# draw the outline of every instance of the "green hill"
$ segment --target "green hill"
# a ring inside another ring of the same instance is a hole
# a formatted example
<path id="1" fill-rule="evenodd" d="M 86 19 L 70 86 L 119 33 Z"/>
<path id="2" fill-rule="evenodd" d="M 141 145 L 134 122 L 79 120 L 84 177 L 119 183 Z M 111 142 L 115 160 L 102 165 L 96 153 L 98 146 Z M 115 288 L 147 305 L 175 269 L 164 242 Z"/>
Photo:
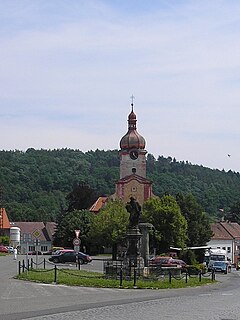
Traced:
<path id="1" fill-rule="evenodd" d="M 77 150 L 68 149 L 48 150 L 37 150 L 30 148 L 26 152 L 18 151 L 0 151 L 0 185 L 2 189 L 2 201 L 11 220 L 34 221 L 54 221 L 59 212 L 66 207 L 66 195 L 80 182 L 84 181 L 97 191 L 98 195 L 109 195 L 115 192 L 115 183 L 119 178 L 119 159 L 117 150 L 104 151 L 100 150 L 84 152 Z M 185 162 L 177 162 L 174 158 L 161 156 L 156 160 L 150 153 L 147 158 L 147 175 L 153 182 L 153 190 L 155 194 L 160 196 L 166 193 L 174 195 L 180 192 L 185 193 L 192 193 L 210 216 L 215 217 L 220 213 L 219 209 L 227 209 L 240 199 L 240 177 L 239 173 L 215 170 Z"/>

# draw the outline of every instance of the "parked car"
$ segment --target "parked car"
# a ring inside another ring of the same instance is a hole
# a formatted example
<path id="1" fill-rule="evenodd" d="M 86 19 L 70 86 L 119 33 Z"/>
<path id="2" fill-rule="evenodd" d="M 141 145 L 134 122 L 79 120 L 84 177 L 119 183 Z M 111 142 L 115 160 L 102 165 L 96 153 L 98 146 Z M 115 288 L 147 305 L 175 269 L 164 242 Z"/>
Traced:
<path id="1" fill-rule="evenodd" d="M 92 260 L 92 258 L 88 255 L 81 252 L 78 253 L 78 256 L 76 256 L 76 252 L 73 250 L 61 250 L 57 253 L 53 255 L 49 258 L 49 261 L 56 263 L 75 262 L 76 262 L 77 258 L 79 259 L 79 263 L 82 264 L 86 264 L 91 262 Z"/>
<path id="2" fill-rule="evenodd" d="M 169 265 L 173 259 L 172 257 L 157 256 L 150 258 L 149 265 L 152 266 L 162 266 Z"/>
<path id="3" fill-rule="evenodd" d="M 50 250 L 42 253 L 44 254 L 42 255 L 52 255 L 54 253 L 52 252 L 54 251 Z"/>
<path id="4" fill-rule="evenodd" d="M 187 265 L 183 260 L 179 259 L 174 259 L 170 262 L 173 264 L 177 264 L 175 265 L 179 266 L 183 268 L 186 268 L 187 266 Z"/>
<path id="5" fill-rule="evenodd" d="M 8 253 L 13 253 L 14 252 L 14 248 L 11 246 L 6 246 L 7 250 L 8 248 Z"/>
<path id="6" fill-rule="evenodd" d="M 215 272 L 216 271 L 221 271 L 219 270 L 218 270 L 220 266 L 222 266 L 221 269 L 224 269 L 223 272 L 224 270 L 225 272 L 225 268 L 227 272 L 231 272 L 231 262 L 229 261 L 216 261 L 210 260 L 212 261 L 209 261 L 208 267 L 208 271 L 212 271 L 214 267 Z M 215 270 L 215 266 L 217 266 L 217 270 Z"/>
<path id="7" fill-rule="evenodd" d="M 173 267 L 184 268 L 188 265 L 182 260 L 173 258 L 174 257 L 169 257 L 157 256 L 150 259 L 149 264 L 151 266 L 169 267 Z"/>
<path id="8" fill-rule="evenodd" d="M 224 261 L 214 261 L 214 263 L 210 266 L 210 270 L 214 270 L 216 272 L 222 272 L 226 274 L 228 273 L 228 263 Z"/>
<path id="9" fill-rule="evenodd" d="M 2 245 L 0 245 L 0 252 L 3 253 L 8 253 L 8 248 L 6 246 Z"/>
<path id="10" fill-rule="evenodd" d="M 43 255 L 52 255 L 56 253 L 56 252 L 60 250 L 64 250 L 64 247 L 51 247 L 53 248 L 46 252 L 43 252 Z"/>
<path id="11" fill-rule="evenodd" d="M 42 255 L 42 252 L 40 251 L 32 251 L 27 253 L 29 254 L 27 255 L 34 255 L 39 254 L 37 255 Z"/>

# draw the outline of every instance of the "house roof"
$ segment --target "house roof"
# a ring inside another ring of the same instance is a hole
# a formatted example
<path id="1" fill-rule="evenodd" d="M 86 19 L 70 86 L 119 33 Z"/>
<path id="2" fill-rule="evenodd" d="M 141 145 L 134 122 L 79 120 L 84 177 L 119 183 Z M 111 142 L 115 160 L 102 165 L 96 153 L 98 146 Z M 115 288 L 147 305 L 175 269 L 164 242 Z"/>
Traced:
<path id="1" fill-rule="evenodd" d="M 51 241 L 52 239 L 53 233 L 52 233 L 54 229 L 54 224 L 56 227 L 56 224 L 54 223 L 48 222 L 46 226 L 45 225 L 43 222 L 12 222 L 10 226 L 11 227 L 16 226 L 20 228 L 20 231 L 21 235 L 26 234 L 31 234 L 32 239 L 37 238 L 41 241 Z M 41 235 L 37 236 L 38 232 Z"/>
<path id="2" fill-rule="evenodd" d="M 10 228 L 10 224 L 5 208 L 0 208 L 0 228 L 3 229 L 8 229 Z"/>
<path id="3" fill-rule="evenodd" d="M 94 213 L 98 213 L 106 203 L 108 201 L 108 197 L 99 197 L 95 202 L 89 209 L 89 211 Z"/>
<path id="4" fill-rule="evenodd" d="M 221 224 L 229 234 L 231 234 L 233 238 L 240 238 L 240 225 L 238 223 L 234 222 L 220 222 Z"/>
<path id="5" fill-rule="evenodd" d="M 49 235 L 49 240 L 52 241 L 54 233 L 55 233 L 57 225 L 55 222 L 47 222 L 45 226 L 45 227 L 47 231 L 48 237 Z"/>
<path id="6" fill-rule="evenodd" d="M 238 223 L 228 222 L 216 222 L 218 223 L 211 224 L 211 229 L 213 233 L 212 241 L 213 240 L 233 240 L 231 239 L 239 238 L 240 240 L 240 226 Z"/>

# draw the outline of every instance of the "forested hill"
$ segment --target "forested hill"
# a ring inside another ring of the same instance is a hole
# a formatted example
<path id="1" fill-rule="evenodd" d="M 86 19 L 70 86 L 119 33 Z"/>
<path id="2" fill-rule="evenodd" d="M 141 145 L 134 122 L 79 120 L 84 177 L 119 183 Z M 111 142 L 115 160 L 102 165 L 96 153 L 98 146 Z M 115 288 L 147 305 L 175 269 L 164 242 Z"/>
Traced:
<path id="1" fill-rule="evenodd" d="M 98 150 L 84 153 L 79 150 L 66 149 L 50 150 L 41 150 L 29 149 L 25 152 L 19 151 L 0 151 L 0 186 L 3 191 L 2 200 L 10 219 L 14 221 L 47 221 L 54 220 L 61 210 L 66 208 L 66 195 L 80 182 L 86 182 L 93 188 L 97 190 L 98 195 L 109 195 L 115 192 L 115 183 L 119 178 L 119 159 L 117 150 L 102 151 Z M 191 164 L 187 162 L 178 162 L 170 157 L 166 158 L 161 156 L 156 160 L 150 153 L 147 158 L 147 177 L 153 181 L 153 190 L 155 194 L 160 196 L 166 193 L 174 195 L 180 192 L 186 194 L 191 192 L 205 209 L 212 217 L 217 216 L 222 208 L 226 209 L 240 200 L 240 177 L 239 173 L 214 170 L 201 166 Z"/>

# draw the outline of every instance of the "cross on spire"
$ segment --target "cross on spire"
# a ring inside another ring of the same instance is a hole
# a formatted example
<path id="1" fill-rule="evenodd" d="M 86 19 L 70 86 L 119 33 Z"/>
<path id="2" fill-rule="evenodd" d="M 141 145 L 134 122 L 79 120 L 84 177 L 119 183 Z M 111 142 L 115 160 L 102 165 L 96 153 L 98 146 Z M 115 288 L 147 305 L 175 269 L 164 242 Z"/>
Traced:
<path id="1" fill-rule="evenodd" d="M 131 101 L 132 110 L 133 112 L 133 104 L 134 106 L 133 102 L 135 98 L 133 95 L 130 97 L 132 102 Z"/>

